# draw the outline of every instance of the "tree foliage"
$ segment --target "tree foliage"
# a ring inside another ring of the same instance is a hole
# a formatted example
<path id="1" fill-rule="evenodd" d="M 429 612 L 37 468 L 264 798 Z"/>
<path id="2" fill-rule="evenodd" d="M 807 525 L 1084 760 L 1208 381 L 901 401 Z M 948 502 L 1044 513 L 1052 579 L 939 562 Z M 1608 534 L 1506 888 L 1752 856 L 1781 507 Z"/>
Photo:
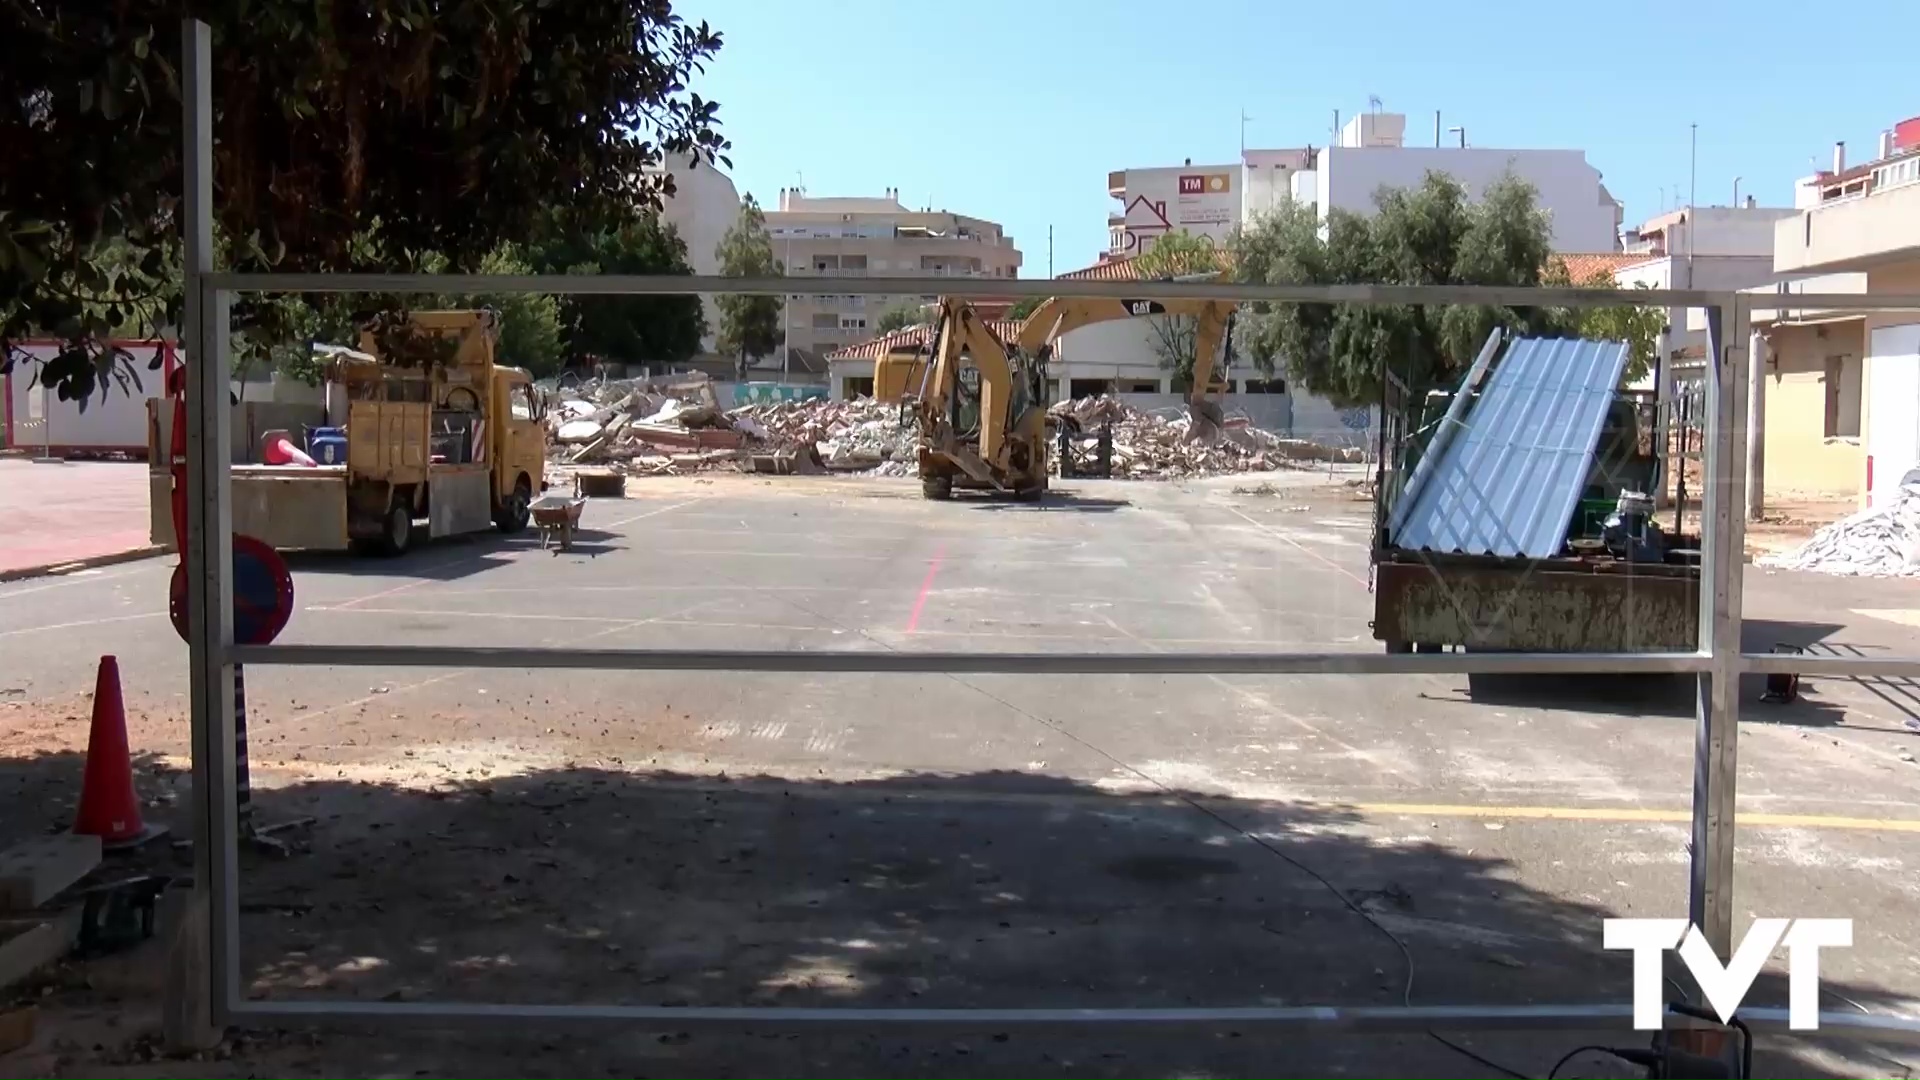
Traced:
<path id="1" fill-rule="evenodd" d="M 1629 345 L 1629 360 L 1622 382 L 1633 383 L 1652 371 L 1656 358 L 1658 334 L 1667 324 L 1667 314 L 1663 309 L 1644 305 L 1623 304 L 1615 307 L 1572 309 L 1562 313 L 1562 320 L 1568 331 L 1580 337 L 1596 340 L 1623 341 Z M 1574 280 L 1565 260 L 1555 257 L 1542 282 L 1550 286 L 1613 289 L 1618 287 L 1614 277 L 1603 272 L 1594 273 L 1581 280 Z M 1648 288 L 1640 284 L 1635 290 Z"/>
<path id="2" fill-rule="evenodd" d="M 784 306 L 781 297 L 726 294 L 715 300 L 720 313 L 717 348 L 721 353 L 737 357 L 739 369 L 743 375 L 752 358 L 769 355 L 784 342 Z M 783 275 L 785 269 L 775 257 L 764 214 L 750 194 L 743 199 L 741 213 L 715 249 L 722 275 L 737 277 L 763 277 Z"/>
<path id="3" fill-rule="evenodd" d="M 1026 297 L 1015 303 L 1008 311 L 1006 318 L 1013 321 L 1022 321 L 1029 317 L 1046 299 L 1040 297 Z"/>
<path id="4" fill-rule="evenodd" d="M 1509 175 L 1489 186 L 1478 203 L 1470 201 L 1464 188 L 1449 176 L 1431 172 L 1417 188 L 1379 190 L 1372 217 L 1334 209 L 1322 224 L 1311 205 L 1290 203 L 1257 219 L 1231 242 L 1236 273 L 1242 281 L 1288 285 L 1360 284 L 1538 286 L 1549 260 L 1551 229 L 1531 186 Z M 1523 334 L 1555 334 L 1565 329 L 1564 313 L 1541 309 L 1470 306 L 1282 304 L 1257 303 L 1244 306 L 1236 325 L 1236 350 L 1268 374 L 1278 365 L 1298 385 L 1341 406 L 1377 404 L 1387 371 L 1414 395 L 1458 380 L 1496 324 Z"/>
<path id="5" fill-rule="evenodd" d="M 898 330 L 927 323 L 930 319 L 927 310 L 923 305 L 909 303 L 896 306 L 883 311 L 876 321 L 876 329 L 879 334 L 888 334 Z"/>
<path id="6" fill-rule="evenodd" d="M 447 298 L 443 303 L 448 309 L 491 308 L 500 314 L 499 340 L 496 347 L 499 362 L 525 368 L 537 378 L 557 373 L 564 359 L 567 345 L 560 298 L 549 295 L 527 294 L 482 294 L 473 296 Z M 482 259 L 473 269 L 476 274 L 527 274 L 535 269 L 516 244 L 502 244 Z"/>
<path id="7" fill-rule="evenodd" d="M 1217 274 L 1221 268 L 1220 254 L 1212 238 L 1181 231 L 1165 233 L 1133 261 L 1134 268 L 1141 280 L 1168 280 L 1204 274 Z M 1197 319 L 1186 315 L 1159 315 L 1147 317 L 1150 342 L 1161 367 L 1173 370 L 1175 385 L 1191 385 L 1197 356 Z"/>
<path id="8" fill-rule="evenodd" d="M 114 4 L 18 0 L 0 6 L 0 364 L 9 368 L 24 355 L 6 343 L 31 335 L 56 335 L 67 344 L 39 375 L 68 400 L 108 386 L 125 358 L 106 343 L 115 332 L 151 336 L 177 323 L 182 141 L 180 19 L 190 12 L 213 27 L 214 175 L 223 269 L 301 271 L 406 270 L 436 252 L 456 266 L 474 266 L 506 239 L 522 238 L 551 207 L 655 206 L 672 176 L 648 171 L 666 150 L 715 157 L 728 146 L 716 129 L 716 106 L 687 88 L 721 44 L 718 33 L 675 16 L 669 0 L 387 0 L 321 4 L 303 0 L 123 0 Z M 280 346 L 292 340 L 301 311 L 272 301 L 247 301 L 235 311 L 236 326 Z"/>
<path id="9" fill-rule="evenodd" d="M 693 296 L 576 296 L 559 298 L 560 319 L 566 330 L 566 351 L 572 360 L 603 359 L 637 363 L 676 364 L 698 353 L 707 328 L 699 297 Z M 566 214 L 554 215 L 540 227 L 540 238 L 531 247 L 529 259 L 540 273 L 594 273 L 648 275 L 691 275 L 686 242 L 657 213 L 650 212 L 593 218 Z"/>

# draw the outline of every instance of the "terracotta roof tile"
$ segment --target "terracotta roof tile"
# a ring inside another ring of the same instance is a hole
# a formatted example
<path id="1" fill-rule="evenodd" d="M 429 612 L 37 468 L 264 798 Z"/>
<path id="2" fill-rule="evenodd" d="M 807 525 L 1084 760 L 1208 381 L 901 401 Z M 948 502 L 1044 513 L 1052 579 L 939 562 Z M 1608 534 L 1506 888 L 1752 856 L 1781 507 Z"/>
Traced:
<path id="1" fill-rule="evenodd" d="M 921 325 L 903 328 L 877 338 L 832 352 L 828 356 L 829 360 L 877 359 L 889 352 L 926 348 L 930 327 Z M 986 321 L 985 326 L 1003 343 L 1017 336 L 1024 321 L 999 319 Z"/>
<path id="2" fill-rule="evenodd" d="M 1057 280 L 1124 281 L 1139 280 L 1133 256 L 1121 256 L 1103 260 L 1095 265 L 1057 275 Z"/>
<path id="3" fill-rule="evenodd" d="M 1589 281 L 1598 276 L 1605 276 L 1611 279 L 1612 275 L 1619 270 L 1657 260 L 1663 256 L 1643 253 L 1597 252 L 1593 253 L 1556 253 L 1551 259 L 1565 263 L 1571 281 L 1577 285 Z"/>
<path id="4" fill-rule="evenodd" d="M 1103 260 L 1095 265 L 1057 275 L 1055 280 L 1110 281 L 1141 281 L 1136 265 L 1136 256 L 1117 256 Z M 1230 269 L 1231 253 L 1224 249 L 1216 249 L 1215 255 L 1219 268 L 1223 271 Z"/>

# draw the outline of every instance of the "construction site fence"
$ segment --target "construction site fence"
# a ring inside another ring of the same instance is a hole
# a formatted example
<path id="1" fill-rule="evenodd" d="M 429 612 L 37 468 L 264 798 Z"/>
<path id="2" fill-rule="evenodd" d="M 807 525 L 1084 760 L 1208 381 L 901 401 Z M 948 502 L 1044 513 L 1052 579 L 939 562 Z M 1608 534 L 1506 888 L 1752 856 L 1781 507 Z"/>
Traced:
<path id="1" fill-rule="evenodd" d="M 1750 294 L 1699 290 L 1571 289 L 954 279 L 941 284 L 953 296 L 1199 299 L 1251 302 L 1529 307 L 1655 306 L 1705 309 L 1711 342 L 1703 374 L 1702 590 L 1697 651 L 1661 654 L 1020 654 L 447 648 L 234 644 L 229 507 L 231 304 L 242 293 L 689 295 L 920 294 L 927 279 L 580 275 L 242 274 L 214 272 L 210 36 L 205 24 L 188 22 L 183 69 L 186 122 L 186 349 L 200 361 L 188 365 L 189 582 L 195 876 L 185 940 L 204 944 L 177 977 L 168 1015 L 213 1023 L 581 1024 L 663 1023 L 746 1028 L 1096 1026 L 1308 1027 L 1382 1030 L 1628 1027 L 1632 1008 L 1623 1002 L 1499 1006 L 1464 1003 L 1434 1006 L 1139 1009 L 688 1008 L 639 1006 L 248 1000 L 240 970 L 234 704 L 234 665 L 434 666 L 632 670 L 915 673 L 1192 674 L 1683 673 L 1697 678 L 1689 916 L 1722 957 L 1731 954 L 1740 675 L 1773 672 L 1872 678 L 1920 676 L 1920 660 L 1742 654 L 1742 515 L 1751 318 L 1756 310 L 1920 311 L 1920 296 Z M 1920 1037 L 1920 1020 L 1832 1011 L 1820 1016 L 1824 1028 L 1889 1037 Z M 1745 1009 L 1741 1018 L 1756 1026 L 1785 1026 L 1784 1009 Z"/>

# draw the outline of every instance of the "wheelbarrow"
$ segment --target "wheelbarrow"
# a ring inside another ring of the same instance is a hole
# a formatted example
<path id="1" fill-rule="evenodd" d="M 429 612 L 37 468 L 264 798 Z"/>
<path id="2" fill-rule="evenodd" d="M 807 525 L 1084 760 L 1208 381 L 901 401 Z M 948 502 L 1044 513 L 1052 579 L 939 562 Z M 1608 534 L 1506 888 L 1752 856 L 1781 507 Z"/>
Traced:
<path id="1" fill-rule="evenodd" d="M 550 543 L 557 542 L 559 551 L 569 550 L 588 499 L 579 495 L 547 494 L 530 503 L 529 510 L 533 524 L 540 530 L 542 550 L 547 549 Z"/>

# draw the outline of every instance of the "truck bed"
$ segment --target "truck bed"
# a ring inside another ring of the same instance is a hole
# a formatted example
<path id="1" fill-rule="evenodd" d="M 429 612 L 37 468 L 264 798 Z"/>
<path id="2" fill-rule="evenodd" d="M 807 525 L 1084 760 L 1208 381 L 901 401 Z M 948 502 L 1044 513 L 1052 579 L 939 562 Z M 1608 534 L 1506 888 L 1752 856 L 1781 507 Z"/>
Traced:
<path id="1" fill-rule="evenodd" d="M 346 471 L 345 464 L 312 466 L 286 465 L 247 464 L 230 466 L 230 474 L 236 481 L 245 478 L 312 479 L 324 479 L 329 480 L 344 479 Z"/>
<path id="2" fill-rule="evenodd" d="M 1651 652 L 1692 650 L 1698 641 L 1699 573 L 1697 565 L 1632 563 L 1617 559 L 1568 558 L 1537 560 L 1395 551 L 1376 554 L 1374 637 L 1390 645 L 1433 644 L 1544 652 Z"/>

